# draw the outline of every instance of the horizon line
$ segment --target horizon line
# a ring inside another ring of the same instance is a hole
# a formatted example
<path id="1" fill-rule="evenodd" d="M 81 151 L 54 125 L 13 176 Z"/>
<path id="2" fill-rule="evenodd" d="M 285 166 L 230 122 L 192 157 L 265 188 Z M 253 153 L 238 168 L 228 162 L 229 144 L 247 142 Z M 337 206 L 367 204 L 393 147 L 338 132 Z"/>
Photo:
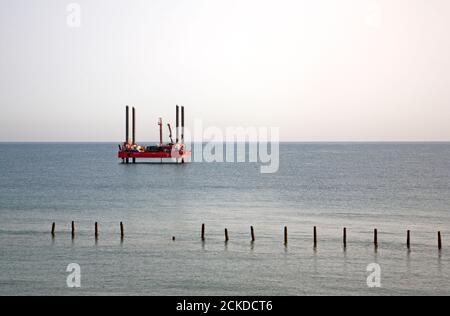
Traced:
<path id="1" fill-rule="evenodd" d="M 287 140 L 285 141 L 281 140 L 277 143 L 450 143 L 450 140 Z M 0 141 L 0 144 L 62 144 L 122 144 L 122 141 L 117 142 L 115 141 Z M 159 143 L 159 141 L 153 141 L 142 141 L 136 143 Z M 193 141 L 189 143 L 198 143 L 201 141 Z M 203 143 L 211 143 L 210 141 L 203 141 Z M 237 141 L 233 143 L 244 143 L 241 141 Z M 245 143 L 255 143 L 253 142 L 245 141 Z M 226 141 L 222 143 L 232 143 Z M 221 143 L 217 141 L 212 143 Z M 268 143 L 272 141 L 267 140 Z"/>

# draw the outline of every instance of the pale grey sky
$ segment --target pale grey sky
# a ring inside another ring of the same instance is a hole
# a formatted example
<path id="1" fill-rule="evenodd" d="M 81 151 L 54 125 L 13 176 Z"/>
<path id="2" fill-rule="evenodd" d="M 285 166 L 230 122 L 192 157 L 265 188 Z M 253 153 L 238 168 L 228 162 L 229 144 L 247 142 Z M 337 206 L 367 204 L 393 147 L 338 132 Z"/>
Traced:
<path id="1" fill-rule="evenodd" d="M 161 115 L 173 121 L 174 104 L 184 104 L 188 110 L 189 124 L 195 118 L 204 119 L 204 126 L 279 126 L 282 139 L 303 141 L 336 140 L 450 140 L 450 35 L 450 0 L 148 0 L 94 0 L 73 1 L 51 0 L 0 0 L 0 141 L 121 141 L 123 137 L 123 109 L 126 103 L 138 107 L 139 139 L 157 139 L 157 118 Z M 72 1 L 81 5 L 81 28 L 68 28 L 66 7 Z"/>

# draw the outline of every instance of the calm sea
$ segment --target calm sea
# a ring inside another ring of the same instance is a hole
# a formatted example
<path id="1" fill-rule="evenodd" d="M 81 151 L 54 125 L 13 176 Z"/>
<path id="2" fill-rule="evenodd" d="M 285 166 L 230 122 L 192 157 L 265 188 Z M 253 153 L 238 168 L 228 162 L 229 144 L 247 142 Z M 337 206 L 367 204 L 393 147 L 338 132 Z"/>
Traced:
<path id="1" fill-rule="evenodd" d="M 117 144 L 0 144 L 0 295 L 260 295 L 450 295 L 450 143 L 333 143 L 285 144 L 281 145 L 280 171 L 274 174 L 260 174 L 260 165 L 251 163 L 193 163 L 182 165 L 154 164 L 121 165 L 116 157 Z M 68 289 L 66 268 L 72 262 L 81 266 L 81 289 Z M 368 288 L 366 281 L 369 274 L 366 269 L 372 262 L 381 266 L 381 288 Z M 312 237 L 313 225 L 318 227 L 318 247 L 314 250 Z M 372 242 L 374 227 L 379 231 L 379 248 L 375 250 Z M 342 245 L 342 227 L 348 228 L 348 244 L 345 250 Z M 77 235 L 73 241 L 70 235 L 70 221 L 76 221 Z M 289 239 L 287 247 L 283 245 L 283 227 L 288 225 Z M 405 244 L 407 229 L 411 230 L 411 251 L 407 251 Z M 437 231 L 443 234 L 443 249 L 439 253 L 437 246 Z M 206 242 L 200 242 L 201 223 L 206 223 Z M 100 239 L 94 240 L 94 222 L 100 224 Z M 121 243 L 119 224 L 122 220 L 125 226 L 125 239 Z M 256 243 L 250 243 L 250 225 L 255 227 Z M 50 237 L 51 222 L 56 222 L 56 239 Z M 224 243 L 224 228 L 229 230 L 230 242 Z"/>

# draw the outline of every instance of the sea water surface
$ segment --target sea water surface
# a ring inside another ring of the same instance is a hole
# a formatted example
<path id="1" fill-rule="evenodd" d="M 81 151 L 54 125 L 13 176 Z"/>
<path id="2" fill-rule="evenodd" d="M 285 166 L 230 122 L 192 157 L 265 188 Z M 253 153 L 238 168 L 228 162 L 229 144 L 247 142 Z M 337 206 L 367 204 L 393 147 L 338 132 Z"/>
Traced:
<path id="1" fill-rule="evenodd" d="M 182 165 L 156 164 L 122 165 L 116 157 L 117 144 L 0 144 L 0 295 L 450 295 L 450 143 L 284 143 L 280 145 L 280 171 L 274 174 L 261 174 L 259 163 L 190 163 Z M 69 289 L 66 283 L 66 268 L 72 262 L 81 266 L 81 289 Z M 381 288 L 367 287 L 367 265 L 377 263 L 381 268 Z M 373 231 L 376 227 L 380 233 L 378 250 L 373 245 Z M 443 250 L 437 250 L 437 231 L 443 232 Z M 314 225 L 318 230 L 318 247 L 314 249 L 312 235 Z M 72 241 L 70 232 L 71 220 L 76 222 L 77 235 Z M 343 248 L 342 231 L 345 226 L 348 231 L 348 245 Z M 287 247 L 283 243 L 283 227 L 288 226 L 289 238 Z M 411 229 L 411 251 L 406 250 L 406 232 Z M 201 224 L 206 223 L 206 241 L 200 241 Z M 94 222 L 99 222 L 100 234 L 97 242 L 94 237 Z M 250 225 L 255 227 L 256 242 L 250 242 Z M 125 225 L 125 240 L 120 239 L 120 221 Z M 50 232 L 52 222 L 56 222 L 56 237 L 52 239 Z M 230 242 L 224 243 L 224 228 L 229 230 Z"/>

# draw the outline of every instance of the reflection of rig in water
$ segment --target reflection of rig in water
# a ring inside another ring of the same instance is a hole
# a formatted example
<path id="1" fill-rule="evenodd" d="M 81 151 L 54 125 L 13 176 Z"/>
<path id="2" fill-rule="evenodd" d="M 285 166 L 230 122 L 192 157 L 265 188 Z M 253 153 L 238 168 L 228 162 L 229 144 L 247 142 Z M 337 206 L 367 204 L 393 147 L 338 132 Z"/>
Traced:
<path id="1" fill-rule="evenodd" d="M 170 143 L 163 143 L 163 122 L 161 117 L 158 123 L 160 131 L 160 143 L 154 146 L 141 146 L 136 143 L 136 112 L 134 106 L 132 109 L 132 139 L 129 138 L 129 106 L 126 107 L 126 133 L 125 142 L 119 146 L 118 158 L 122 159 L 122 162 L 128 164 L 131 158 L 132 163 L 136 163 L 136 159 L 139 158 L 162 159 L 176 159 L 177 164 L 181 159 L 181 163 L 185 163 L 185 158 L 191 157 L 191 152 L 186 150 L 186 147 L 184 141 L 184 106 L 181 107 L 181 139 L 180 136 L 180 108 L 177 104 L 176 109 L 176 141 L 173 142 L 171 125 L 167 124 L 169 131 L 169 135 Z"/>

